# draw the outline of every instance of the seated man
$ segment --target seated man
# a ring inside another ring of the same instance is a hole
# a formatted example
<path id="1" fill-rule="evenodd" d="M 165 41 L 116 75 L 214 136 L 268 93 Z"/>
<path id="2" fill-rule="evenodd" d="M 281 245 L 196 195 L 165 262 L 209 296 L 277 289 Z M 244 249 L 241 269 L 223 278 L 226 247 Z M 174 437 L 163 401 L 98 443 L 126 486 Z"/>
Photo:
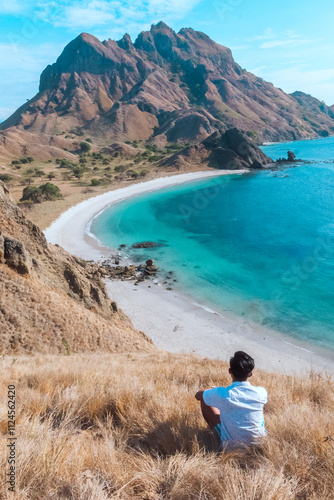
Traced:
<path id="1" fill-rule="evenodd" d="M 216 431 L 221 441 L 221 448 L 228 449 L 236 448 L 242 446 L 256 444 L 262 436 L 266 435 L 264 424 L 263 407 L 267 400 L 267 391 L 262 387 L 253 387 L 247 379 L 252 376 L 252 372 L 255 366 L 254 359 L 243 351 L 237 351 L 230 360 L 230 366 L 229 370 L 233 383 L 227 387 L 220 387 L 203 390 L 199 390 L 194 397 L 201 402 L 201 407 L 204 418 L 210 427 Z"/>

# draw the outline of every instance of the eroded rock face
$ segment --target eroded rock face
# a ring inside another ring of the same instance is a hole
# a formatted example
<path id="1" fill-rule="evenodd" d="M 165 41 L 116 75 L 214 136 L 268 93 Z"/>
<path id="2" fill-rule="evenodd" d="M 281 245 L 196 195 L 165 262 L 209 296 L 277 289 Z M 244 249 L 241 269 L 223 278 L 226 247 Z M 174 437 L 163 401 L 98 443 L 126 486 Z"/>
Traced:
<path id="1" fill-rule="evenodd" d="M 4 258 L 5 262 L 8 266 L 16 271 L 20 274 L 29 274 L 32 268 L 32 260 L 30 256 L 21 242 L 15 240 L 5 236 L 4 241 Z"/>
<path id="2" fill-rule="evenodd" d="M 85 285 L 71 266 L 67 265 L 66 266 L 64 272 L 64 276 L 69 286 L 70 290 L 78 296 L 78 297 L 83 298 L 86 292 L 87 295 L 87 290 L 84 289 L 88 287 L 87 283 L 85 287 Z"/>
<path id="3" fill-rule="evenodd" d="M 0 263 L 4 263 L 4 238 L 1 233 L 1 230 L 0 232 Z"/>

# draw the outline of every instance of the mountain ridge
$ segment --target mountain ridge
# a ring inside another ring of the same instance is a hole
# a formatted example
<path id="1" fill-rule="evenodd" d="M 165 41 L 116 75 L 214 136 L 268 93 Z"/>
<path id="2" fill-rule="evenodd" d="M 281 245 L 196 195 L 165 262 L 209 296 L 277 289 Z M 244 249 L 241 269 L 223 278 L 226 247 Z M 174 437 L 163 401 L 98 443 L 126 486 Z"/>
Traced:
<path id="1" fill-rule="evenodd" d="M 55 63 L 47 66 L 41 74 L 39 92 L 0 125 L 0 131 L 12 127 L 38 134 L 59 135 L 75 130 L 93 137 L 103 145 L 110 141 L 143 140 L 162 146 L 169 142 L 193 143 L 200 142 L 215 131 L 238 127 L 257 142 L 301 139 L 334 133 L 334 106 L 330 107 L 313 97 L 298 91 L 288 94 L 240 67 L 234 60 L 230 49 L 219 44 L 203 33 L 189 28 L 183 28 L 177 33 L 161 21 L 149 30 L 140 33 L 134 43 L 127 33 L 118 41 L 109 39 L 102 42 L 91 34 L 82 33 L 66 46 Z"/>

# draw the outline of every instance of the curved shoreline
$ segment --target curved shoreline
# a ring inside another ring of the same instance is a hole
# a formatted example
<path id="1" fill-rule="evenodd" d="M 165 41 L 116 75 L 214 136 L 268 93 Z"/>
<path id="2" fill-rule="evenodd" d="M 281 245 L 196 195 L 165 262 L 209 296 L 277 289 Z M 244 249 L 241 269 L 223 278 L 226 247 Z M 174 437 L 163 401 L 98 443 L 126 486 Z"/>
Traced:
<path id="1" fill-rule="evenodd" d="M 132 184 L 128 186 L 107 192 L 88 199 L 72 207 L 65 212 L 43 231 L 49 243 L 58 244 L 71 253 L 86 260 L 103 258 L 107 253 L 110 254 L 110 249 L 98 244 L 96 239 L 88 234 L 91 221 L 97 216 L 111 205 L 132 197 L 152 191 L 200 179 L 228 175 L 245 173 L 249 170 L 225 170 L 221 171 L 212 171 L 192 172 L 184 174 L 174 175 Z"/>
<path id="2" fill-rule="evenodd" d="M 137 287 L 129 282 L 119 282 L 108 280 L 107 285 L 108 292 L 130 318 L 135 326 L 150 336 L 157 347 L 174 352 L 190 352 L 213 358 L 228 359 L 233 350 L 246 350 L 255 357 L 258 367 L 271 371 L 276 370 L 287 373 L 300 372 L 310 369 L 324 369 L 334 374 L 334 354 L 329 356 L 319 348 L 296 341 L 292 338 L 230 314 L 222 315 L 204 308 L 186 297 L 146 282 Z M 102 246 L 94 236 L 89 234 L 89 228 L 92 220 L 110 206 L 121 201 L 138 195 L 183 183 L 214 176 L 240 174 L 247 171 L 207 171 L 175 175 L 135 184 L 99 195 L 84 201 L 66 211 L 50 226 L 44 232 L 49 243 L 58 244 L 71 253 L 87 260 L 97 260 L 110 255 L 112 249 Z"/>

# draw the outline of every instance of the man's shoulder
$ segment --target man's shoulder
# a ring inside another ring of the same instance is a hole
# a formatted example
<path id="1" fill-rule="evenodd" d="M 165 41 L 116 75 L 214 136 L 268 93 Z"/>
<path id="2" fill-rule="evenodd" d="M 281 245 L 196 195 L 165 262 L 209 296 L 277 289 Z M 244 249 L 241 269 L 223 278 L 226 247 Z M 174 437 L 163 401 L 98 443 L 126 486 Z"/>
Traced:
<path id="1" fill-rule="evenodd" d="M 250 385 L 251 388 L 254 394 L 255 394 L 259 397 L 264 400 L 267 400 L 267 391 L 264 387 L 260 386 L 256 386 Z"/>
<path id="2" fill-rule="evenodd" d="M 254 386 L 248 381 L 243 383 L 234 383 L 228 388 L 230 392 L 236 394 L 243 395 L 243 397 L 252 399 L 254 398 L 264 402 L 266 402 L 267 398 L 267 392 L 265 388 L 261 386 Z"/>

